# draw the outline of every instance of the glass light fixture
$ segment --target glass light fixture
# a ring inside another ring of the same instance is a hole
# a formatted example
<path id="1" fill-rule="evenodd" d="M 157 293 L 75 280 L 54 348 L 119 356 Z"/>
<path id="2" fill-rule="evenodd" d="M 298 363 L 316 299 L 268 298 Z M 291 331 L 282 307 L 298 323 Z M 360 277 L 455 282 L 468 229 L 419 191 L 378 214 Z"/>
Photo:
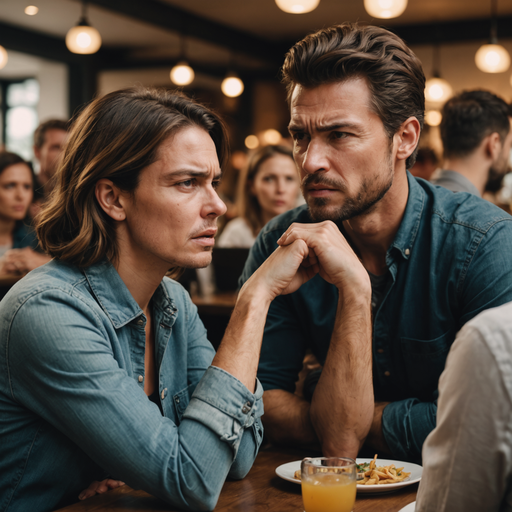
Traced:
<path id="1" fill-rule="evenodd" d="M 85 0 L 82 4 L 82 15 L 77 25 L 69 30 L 65 39 L 67 48 L 73 53 L 82 54 L 92 54 L 97 52 L 101 46 L 102 41 L 99 32 L 89 24 L 86 15 L 86 3 Z"/>
<path id="2" fill-rule="evenodd" d="M 477 51 L 475 55 L 475 62 L 477 66 L 481 71 L 489 73 L 498 73 L 506 71 L 510 66 L 510 57 L 508 51 L 502 46 L 498 44 L 497 31 L 497 0 L 491 0 L 491 24 L 490 39 L 489 43 L 481 46 Z"/>
<path id="3" fill-rule="evenodd" d="M 434 45 L 432 78 L 426 81 L 425 88 L 425 97 L 428 102 L 444 102 L 453 94 L 452 88 L 448 81 L 442 78 L 441 78 L 439 70 L 440 64 L 440 49 L 438 44 Z"/>
<path id="4" fill-rule="evenodd" d="M 226 76 L 221 85 L 221 89 L 224 94 L 229 97 L 237 97 L 242 94 L 244 89 L 244 85 L 241 79 L 233 72 L 229 72 Z"/>
<path id="5" fill-rule="evenodd" d="M 400 16 L 406 9 L 408 0 L 364 0 L 364 6 L 367 12 L 373 17 L 386 19 L 393 18 Z"/>
<path id="6" fill-rule="evenodd" d="M 250 135 L 245 138 L 245 146 L 249 149 L 254 149 L 258 147 L 259 145 L 259 140 L 257 136 L 255 135 Z"/>
<path id="7" fill-rule="evenodd" d="M 4 68 L 6 65 L 8 61 L 8 56 L 7 52 L 3 46 L 0 46 L 0 69 Z"/>
<path id="8" fill-rule="evenodd" d="M 285 12 L 295 14 L 301 14 L 313 11 L 319 4 L 321 0 L 275 0 L 278 7 Z"/>
<path id="9" fill-rule="evenodd" d="M 30 5 L 26 7 L 25 8 L 24 10 L 25 14 L 32 16 L 37 14 L 39 10 L 37 6 L 32 5 Z"/>
<path id="10" fill-rule="evenodd" d="M 442 120 L 442 114 L 437 110 L 430 110 L 426 112 L 425 118 L 425 122 L 430 126 L 439 126 Z"/>
<path id="11" fill-rule="evenodd" d="M 195 74 L 193 70 L 186 61 L 180 61 L 171 69 L 170 73 L 170 77 L 171 81 L 177 85 L 183 86 L 188 85 L 194 80 Z"/>
<path id="12" fill-rule="evenodd" d="M 262 135 L 263 140 L 266 144 L 275 145 L 280 143 L 282 139 L 282 137 L 278 130 L 273 129 L 269 129 L 265 131 L 264 131 Z"/>

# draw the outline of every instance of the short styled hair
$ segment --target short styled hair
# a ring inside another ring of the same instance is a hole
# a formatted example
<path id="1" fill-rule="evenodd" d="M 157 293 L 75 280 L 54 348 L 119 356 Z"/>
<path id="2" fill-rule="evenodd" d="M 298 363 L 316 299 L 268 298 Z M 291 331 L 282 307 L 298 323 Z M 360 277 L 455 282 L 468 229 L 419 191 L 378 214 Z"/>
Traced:
<path id="1" fill-rule="evenodd" d="M 257 197 L 251 193 L 251 186 L 262 164 L 269 159 L 278 155 L 283 155 L 289 157 L 294 164 L 293 153 L 290 147 L 280 145 L 268 145 L 255 150 L 249 157 L 247 165 L 242 169 L 238 179 L 237 203 L 238 211 L 238 215 L 246 220 L 255 236 L 256 236 L 264 225 L 261 206 L 258 201 Z"/>
<path id="2" fill-rule="evenodd" d="M 47 131 L 54 129 L 61 130 L 67 132 L 69 128 L 69 122 L 59 119 L 49 119 L 39 125 L 36 129 L 34 133 L 34 147 L 40 148 L 44 145 Z"/>
<path id="3" fill-rule="evenodd" d="M 139 87 L 116 91 L 94 100 L 84 109 L 73 124 L 61 163 L 56 174 L 56 186 L 36 221 L 36 229 L 42 247 L 50 256 L 86 268 L 106 257 L 114 261 L 118 256 L 114 222 L 103 210 L 98 203 L 95 194 L 96 183 L 103 178 L 107 178 L 123 191 L 132 192 L 137 188 L 142 170 L 157 160 L 159 146 L 171 135 L 187 127 L 199 127 L 208 132 L 214 143 L 219 161 L 222 167 L 228 152 L 226 128 L 220 118 L 210 110 L 180 93 L 160 89 Z"/>
<path id="4" fill-rule="evenodd" d="M 289 104 L 296 84 L 310 89 L 325 84 L 338 82 L 357 77 L 365 78 L 371 93 L 371 107 L 381 120 L 388 135 L 391 139 L 404 121 L 411 117 L 416 117 L 422 129 L 424 121 L 425 100 L 424 96 L 425 80 L 421 62 L 401 38 L 383 28 L 349 23 L 329 27 L 309 35 L 294 45 L 287 54 L 282 70 L 283 82 L 286 86 Z M 408 169 L 414 164 L 417 149 L 407 158 L 406 165 Z"/>
<path id="5" fill-rule="evenodd" d="M 473 90 L 463 92 L 453 97 L 446 102 L 442 110 L 442 118 L 440 129 L 444 152 L 444 156 L 447 158 L 468 156 L 480 145 L 484 138 L 493 133 L 498 133 L 502 142 L 503 142 L 510 130 L 510 123 L 509 118 L 512 114 L 510 106 L 500 97 L 486 90 Z"/>

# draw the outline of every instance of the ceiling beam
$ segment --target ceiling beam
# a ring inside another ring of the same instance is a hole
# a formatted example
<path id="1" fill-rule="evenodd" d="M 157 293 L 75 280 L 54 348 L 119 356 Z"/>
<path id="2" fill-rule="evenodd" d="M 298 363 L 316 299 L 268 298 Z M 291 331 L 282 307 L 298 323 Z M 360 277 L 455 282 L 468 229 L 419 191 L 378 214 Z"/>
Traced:
<path id="1" fill-rule="evenodd" d="M 247 54 L 274 64 L 280 64 L 284 58 L 284 54 L 288 48 L 286 44 L 277 43 L 197 15 L 158 0 L 89 0 L 90 3 L 104 8 L 171 31 L 229 48 L 233 53 L 238 52 Z"/>

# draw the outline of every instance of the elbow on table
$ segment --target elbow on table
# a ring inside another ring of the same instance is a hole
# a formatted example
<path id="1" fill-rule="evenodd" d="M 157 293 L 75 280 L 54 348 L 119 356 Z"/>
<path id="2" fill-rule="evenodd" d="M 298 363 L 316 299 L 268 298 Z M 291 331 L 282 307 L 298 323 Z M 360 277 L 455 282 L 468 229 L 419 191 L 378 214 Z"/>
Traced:
<path id="1" fill-rule="evenodd" d="M 201 492 L 192 489 L 185 491 L 182 495 L 181 499 L 177 500 L 175 495 L 167 496 L 165 501 L 181 510 L 188 512 L 209 512 L 214 510 L 217 504 L 220 495 L 221 487 L 217 490 L 208 490 Z"/>

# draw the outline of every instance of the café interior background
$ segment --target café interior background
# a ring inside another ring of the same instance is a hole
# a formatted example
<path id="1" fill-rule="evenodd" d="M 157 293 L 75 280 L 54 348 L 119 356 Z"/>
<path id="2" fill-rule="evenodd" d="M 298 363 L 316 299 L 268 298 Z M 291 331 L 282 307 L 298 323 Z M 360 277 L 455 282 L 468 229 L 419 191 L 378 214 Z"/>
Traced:
<path id="1" fill-rule="evenodd" d="M 499 44 L 512 54 L 512 0 L 409 0 L 402 15 L 388 19 L 374 18 L 367 13 L 363 0 L 321 0 L 313 11 L 302 14 L 284 13 L 273 0 L 93 0 L 86 3 L 76 0 L 0 0 L 0 44 L 7 52 L 8 62 L 0 71 L 1 143 L 31 159 L 31 136 L 38 123 L 52 117 L 69 118 L 94 96 L 135 84 L 176 88 L 170 79 L 170 70 L 179 62 L 186 61 L 196 74 L 193 83 L 182 87 L 186 93 L 208 104 L 222 114 L 229 126 L 232 150 L 243 150 L 259 141 L 287 136 L 288 111 L 283 88 L 279 81 L 279 69 L 288 48 L 308 33 L 343 21 L 360 21 L 387 27 L 405 39 L 422 61 L 427 80 L 437 74 L 450 83 L 453 94 L 465 89 L 482 88 L 491 90 L 510 102 L 512 98 L 512 67 L 500 73 L 484 73 L 475 65 L 475 54 L 482 45 L 489 42 L 494 19 Z M 79 55 L 69 51 L 65 43 L 66 34 L 85 13 L 87 20 L 101 34 L 101 48 L 93 55 Z M 243 81 L 244 91 L 237 97 L 228 97 L 220 90 L 223 79 L 234 73 Z M 437 126 L 427 126 L 421 143 L 441 152 Z M 443 103 L 427 102 L 427 110 L 437 111 Z M 37 13 L 30 15 L 24 12 L 29 5 L 37 7 Z"/>

